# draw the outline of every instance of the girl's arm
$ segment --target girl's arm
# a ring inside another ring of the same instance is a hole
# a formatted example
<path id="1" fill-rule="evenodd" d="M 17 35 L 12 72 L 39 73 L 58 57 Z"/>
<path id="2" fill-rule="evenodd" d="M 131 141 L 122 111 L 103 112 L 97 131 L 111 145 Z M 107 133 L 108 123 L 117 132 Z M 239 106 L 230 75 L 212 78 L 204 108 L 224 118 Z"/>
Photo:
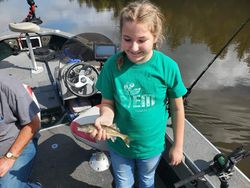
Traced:
<path id="1" fill-rule="evenodd" d="M 182 96 L 178 98 L 170 99 L 170 109 L 172 120 L 173 129 L 174 133 L 174 141 L 173 145 L 170 150 L 169 155 L 169 156 L 171 160 L 170 164 L 173 165 L 177 165 L 180 163 L 181 163 L 183 156 L 183 151 L 184 133 L 184 119 L 185 121 L 184 108 Z"/>

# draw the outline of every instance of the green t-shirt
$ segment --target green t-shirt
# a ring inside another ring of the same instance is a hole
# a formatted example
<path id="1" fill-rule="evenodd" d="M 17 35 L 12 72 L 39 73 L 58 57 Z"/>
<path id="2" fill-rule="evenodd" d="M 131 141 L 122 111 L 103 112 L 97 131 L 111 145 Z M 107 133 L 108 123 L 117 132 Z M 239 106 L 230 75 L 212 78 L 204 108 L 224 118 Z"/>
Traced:
<path id="1" fill-rule="evenodd" d="M 101 91 L 103 98 L 114 101 L 115 109 L 115 117 L 114 121 L 122 133 L 128 135 L 130 139 L 130 146 L 129 149 L 119 137 L 114 142 L 110 141 L 108 143 L 113 150 L 124 156 L 132 158 L 149 158 L 161 153 L 164 149 L 165 141 L 166 125 L 168 114 L 166 102 L 168 97 L 171 98 L 177 98 L 182 96 L 186 93 L 186 89 L 182 81 L 178 65 L 170 58 L 158 51 L 154 50 L 153 55 L 150 60 L 142 64 L 133 64 L 125 55 L 121 69 L 119 71 L 117 64 L 118 58 L 122 56 L 121 52 L 108 59 L 103 68 L 98 79 L 96 86 L 99 91 Z"/>

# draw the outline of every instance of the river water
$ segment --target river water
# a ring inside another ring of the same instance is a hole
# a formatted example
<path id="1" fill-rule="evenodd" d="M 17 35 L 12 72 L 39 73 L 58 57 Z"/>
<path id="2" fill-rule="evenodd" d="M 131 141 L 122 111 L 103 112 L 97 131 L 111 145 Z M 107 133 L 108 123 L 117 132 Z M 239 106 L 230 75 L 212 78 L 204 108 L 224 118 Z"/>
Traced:
<path id="1" fill-rule="evenodd" d="M 191 92 L 187 99 L 186 112 L 186 118 L 222 152 L 226 153 L 230 152 L 238 146 L 243 145 L 246 150 L 250 150 L 250 20 L 233 39 L 216 59 L 212 61 L 234 34 L 250 16 L 249 8 L 250 6 L 250 0 L 229 0 L 225 1 L 217 0 L 204 1 L 196 0 L 154 0 L 153 2 L 160 6 L 166 18 L 166 39 L 160 49 L 178 62 L 186 87 L 189 88 L 203 71 L 205 73 L 198 81 L 191 90 Z M 119 44 L 119 23 L 117 19 L 117 15 L 121 9 L 128 1 L 120 0 L 56 0 L 52 1 L 48 0 L 36 1 L 38 6 L 36 14 L 43 20 L 42 27 L 46 27 L 58 29 L 75 34 L 86 32 L 100 32 L 111 38 L 115 43 Z M 25 0 L 21 1 L 15 0 L 0 0 L 0 33 L 4 32 L 8 30 L 8 23 L 21 21 L 27 15 L 29 7 Z M 250 178 L 250 157 L 241 161 L 237 166 Z M 210 67 L 205 71 L 206 66 L 211 63 Z"/>

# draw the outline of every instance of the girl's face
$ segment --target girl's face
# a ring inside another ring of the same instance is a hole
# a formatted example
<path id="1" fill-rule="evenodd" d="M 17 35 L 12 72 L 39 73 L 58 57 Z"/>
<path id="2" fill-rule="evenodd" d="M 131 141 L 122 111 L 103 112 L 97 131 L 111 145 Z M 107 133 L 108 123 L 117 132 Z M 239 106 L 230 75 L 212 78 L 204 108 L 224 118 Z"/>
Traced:
<path id="1" fill-rule="evenodd" d="M 121 36 L 121 46 L 122 50 L 126 53 L 127 57 L 134 63 L 139 64 L 143 63 L 147 61 L 152 57 L 153 51 L 153 46 L 156 41 L 155 37 L 152 34 L 149 30 L 146 24 L 139 24 L 135 22 L 125 22 L 122 29 Z"/>

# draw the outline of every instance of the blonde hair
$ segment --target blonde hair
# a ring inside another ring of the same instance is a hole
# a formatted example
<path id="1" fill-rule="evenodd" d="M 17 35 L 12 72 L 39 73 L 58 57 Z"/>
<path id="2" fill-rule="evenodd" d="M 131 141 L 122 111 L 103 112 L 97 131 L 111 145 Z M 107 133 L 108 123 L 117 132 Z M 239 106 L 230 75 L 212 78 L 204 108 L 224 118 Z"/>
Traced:
<path id="1" fill-rule="evenodd" d="M 137 1 L 129 3 L 128 5 L 121 10 L 120 17 L 120 32 L 122 32 L 122 29 L 125 22 L 133 22 L 145 24 L 147 25 L 149 30 L 152 34 L 157 40 L 157 41 L 154 45 L 155 49 L 156 48 L 158 47 L 157 43 L 162 42 L 164 38 L 163 33 L 163 22 L 164 18 L 159 8 L 150 2 L 145 0 L 143 1 Z M 120 58 L 118 58 L 118 69 L 120 70 L 122 65 L 123 65 L 124 54 L 123 52 Z"/>

